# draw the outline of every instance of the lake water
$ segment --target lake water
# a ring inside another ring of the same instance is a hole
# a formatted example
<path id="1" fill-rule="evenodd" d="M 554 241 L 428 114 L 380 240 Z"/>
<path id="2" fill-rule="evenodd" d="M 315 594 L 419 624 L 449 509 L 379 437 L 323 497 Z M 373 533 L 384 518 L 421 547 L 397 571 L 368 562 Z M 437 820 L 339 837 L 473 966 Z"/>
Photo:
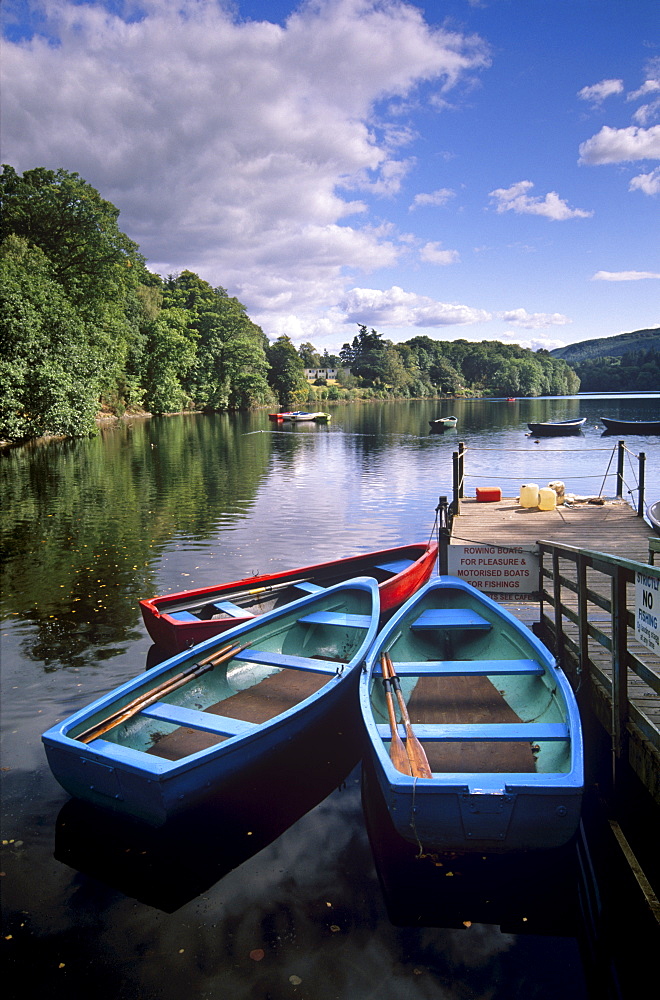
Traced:
<path id="1" fill-rule="evenodd" d="M 452 453 L 465 442 L 466 496 L 478 485 L 500 485 L 504 495 L 515 496 L 522 483 L 562 479 L 570 493 L 615 495 L 616 437 L 603 436 L 599 415 L 631 419 L 660 418 L 660 393 L 629 396 L 330 405 L 331 424 L 275 425 L 265 412 L 210 417 L 198 415 L 136 420 L 105 430 L 94 440 L 29 445 L 2 453 L 3 592 L 2 597 L 2 874 L 6 967 L 21 989 L 76 1000 L 179 1000 L 184 996 L 229 1000 L 345 1000 L 440 1000 L 604 997 L 602 984 L 594 988 L 575 857 L 557 858 L 556 878 L 541 864 L 456 860 L 452 866 L 398 856 L 383 833 L 367 784 L 363 811 L 357 743 L 341 761 L 327 761 L 319 745 L 293 764 L 297 787 L 272 775 L 254 795 L 159 835 L 102 817 L 70 800 L 49 773 L 39 735 L 51 724 L 144 669 L 156 655 L 138 614 L 138 599 L 430 538 L 439 496 L 452 492 Z M 637 505 L 637 455 L 646 453 L 646 501 L 660 498 L 660 437 L 626 437 L 625 490 Z M 526 422 L 586 415 L 585 432 L 577 437 L 533 439 Z M 430 418 L 456 414 L 458 430 L 429 435 Z"/>

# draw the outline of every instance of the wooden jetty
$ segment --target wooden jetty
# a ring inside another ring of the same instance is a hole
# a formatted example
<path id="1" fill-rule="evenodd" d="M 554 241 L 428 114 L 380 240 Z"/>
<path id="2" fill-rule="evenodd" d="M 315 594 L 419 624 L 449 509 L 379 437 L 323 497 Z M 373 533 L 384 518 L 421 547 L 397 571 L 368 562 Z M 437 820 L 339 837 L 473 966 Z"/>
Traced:
<path id="1" fill-rule="evenodd" d="M 630 815 L 633 800 L 639 830 L 642 805 L 637 810 L 638 790 L 645 790 L 657 837 L 660 802 L 660 654 L 639 641 L 635 628 L 636 578 L 640 572 L 657 582 L 660 578 L 658 535 L 621 496 L 596 503 L 581 502 L 546 510 L 522 507 L 517 496 L 489 503 L 461 497 L 449 525 L 448 545 L 534 546 L 539 556 L 538 589 L 529 593 L 506 594 L 506 607 L 529 627 L 554 651 L 577 692 L 584 714 L 590 716 L 596 737 L 592 741 L 591 779 L 606 795 L 613 829 L 643 891 L 647 905 L 660 926 L 657 845 L 648 862 L 655 873 L 653 888 L 626 836 L 634 840 L 635 817 Z M 503 595 L 491 592 L 496 601 Z M 654 610 L 660 612 L 660 598 Z"/>

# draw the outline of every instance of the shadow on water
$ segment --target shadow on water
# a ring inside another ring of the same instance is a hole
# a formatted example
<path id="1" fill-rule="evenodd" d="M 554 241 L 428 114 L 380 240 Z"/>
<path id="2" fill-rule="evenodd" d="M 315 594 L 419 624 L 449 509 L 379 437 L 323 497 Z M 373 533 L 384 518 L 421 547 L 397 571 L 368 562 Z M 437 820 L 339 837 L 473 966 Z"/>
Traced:
<path id="1" fill-rule="evenodd" d="M 355 726 L 335 720 L 315 730 L 313 738 L 276 749 L 271 755 L 268 768 L 245 769 L 224 788 L 221 800 L 210 795 L 204 802 L 158 828 L 74 799 L 69 800 L 58 813 L 55 835 L 55 859 L 147 905 L 171 913 L 208 890 L 221 879 L 270 844 L 341 785 L 358 762 L 360 749 Z"/>
<path id="2" fill-rule="evenodd" d="M 398 927 L 445 928 L 467 931 L 477 925 L 495 925 L 501 932 L 521 939 L 537 937 L 575 943 L 582 963 L 574 978 L 575 995 L 596 1000 L 623 1000 L 637 995 L 640 971 L 659 947 L 658 926 L 650 911 L 640 906 L 639 885 L 623 860 L 594 789 L 588 791 L 579 831 L 567 845 L 551 851 L 503 854 L 429 854 L 399 837 L 391 821 L 372 766 L 364 761 L 362 767 L 361 796 L 366 828 L 389 920 Z M 537 970 L 547 985 L 555 973 L 547 968 Z"/>

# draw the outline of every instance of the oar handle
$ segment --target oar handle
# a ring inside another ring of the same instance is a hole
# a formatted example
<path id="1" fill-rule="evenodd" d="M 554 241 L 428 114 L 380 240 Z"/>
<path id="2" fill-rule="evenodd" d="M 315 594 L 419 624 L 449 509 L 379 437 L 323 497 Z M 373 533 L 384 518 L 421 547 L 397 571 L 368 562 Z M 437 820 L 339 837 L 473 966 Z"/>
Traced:
<path id="1" fill-rule="evenodd" d="M 110 730 L 179 687 L 229 659 L 246 646 L 234 646 L 228 644 L 208 657 L 179 674 L 163 682 L 134 699 L 126 705 L 76 737 L 79 742 L 88 743 Z"/>

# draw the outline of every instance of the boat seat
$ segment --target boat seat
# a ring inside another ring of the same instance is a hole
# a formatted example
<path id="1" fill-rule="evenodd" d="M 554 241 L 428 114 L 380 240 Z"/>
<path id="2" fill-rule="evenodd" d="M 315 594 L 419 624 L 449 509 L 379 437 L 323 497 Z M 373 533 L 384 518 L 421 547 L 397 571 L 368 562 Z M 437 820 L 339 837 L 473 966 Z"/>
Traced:
<path id="1" fill-rule="evenodd" d="M 246 618 L 255 617 L 252 613 L 230 601 L 223 601 L 214 602 L 211 606 L 219 611 L 231 616 L 234 617 Z"/>
<path id="2" fill-rule="evenodd" d="M 233 659 L 271 666 L 284 667 L 324 674 L 334 675 L 341 671 L 345 665 L 344 662 L 325 660 L 266 650 L 257 650 L 249 648 L 238 652 L 234 655 Z"/>
<path id="3" fill-rule="evenodd" d="M 200 621 L 199 617 L 192 613 L 187 611 L 179 611 L 175 612 L 165 612 L 178 621 L 187 622 L 198 622 Z"/>
<path id="4" fill-rule="evenodd" d="M 502 723 L 498 724 L 414 724 L 414 733 L 420 741 L 477 741 L 481 742 L 492 741 L 554 741 L 567 740 L 569 736 L 568 727 L 563 723 Z M 390 726 L 386 725 L 377 725 L 378 735 L 385 740 L 389 740 L 391 736 Z"/>
<path id="5" fill-rule="evenodd" d="M 260 727 L 256 724 L 170 704 L 165 702 L 158 702 L 142 710 L 140 714 L 156 720 L 227 736 L 243 736 Z"/>
<path id="6" fill-rule="evenodd" d="M 529 659 L 520 659 L 516 660 L 472 660 L 420 661 L 400 662 L 394 664 L 395 672 L 399 677 L 412 676 L 476 676 L 541 675 L 545 672 L 543 666 L 535 660 Z M 377 667 L 376 674 L 381 671 Z"/>
<path id="7" fill-rule="evenodd" d="M 492 628 L 492 624 L 475 612 L 467 609 L 455 608 L 448 609 L 426 609 L 411 625 L 411 629 L 461 629 L 488 630 Z"/>
<path id="8" fill-rule="evenodd" d="M 300 618 L 299 623 L 331 625 L 337 625 L 346 627 L 367 628 L 371 625 L 371 619 L 369 615 L 352 614 L 343 612 L 332 611 L 320 612 L 313 612 Z"/>
<path id="9" fill-rule="evenodd" d="M 309 581 L 301 581 L 294 584 L 295 587 L 306 592 L 311 594 L 320 592 L 324 590 L 325 588 L 317 584 L 313 583 Z"/>
<path id="10" fill-rule="evenodd" d="M 391 573 L 395 575 L 409 568 L 413 564 L 414 560 L 408 559 L 401 559 L 393 561 L 387 563 L 377 564 L 375 568 Z"/>

